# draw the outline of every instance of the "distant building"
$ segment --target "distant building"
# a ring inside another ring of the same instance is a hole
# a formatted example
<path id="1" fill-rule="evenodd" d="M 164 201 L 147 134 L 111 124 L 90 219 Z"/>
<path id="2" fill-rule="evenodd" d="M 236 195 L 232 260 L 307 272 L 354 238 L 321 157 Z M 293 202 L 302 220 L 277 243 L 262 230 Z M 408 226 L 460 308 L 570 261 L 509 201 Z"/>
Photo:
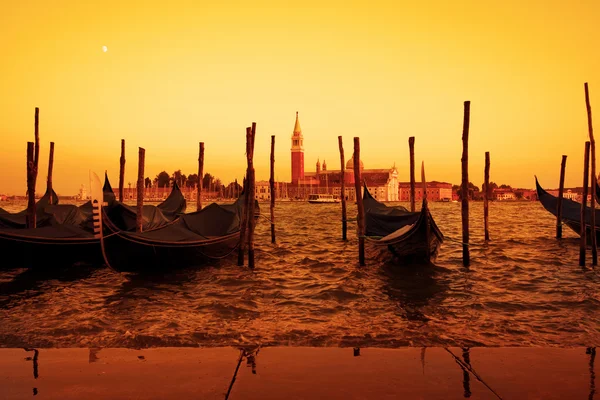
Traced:
<path id="1" fill-rule="evenodd" d="M 573 189 L 568 189 L 565 191 L 563 191 L 563 197 L 575 201 L 580 195 L 572 190 Z M 537 197 L 537 193 L 536 191 L 536 195 Z"/>
<path id="2" fill-rule="evenodd" d="M 534 201 L 538 200 L 537 195 L 537 191 L 533 189 L 514 189 L 515 197 L 518 199 Z"/>
<path id="3" fill-rule="evenodd" d="M 428 201 L 449 201 L 453 199 L 452 184 L 444 182 L 431 181 L 426 183 L 427 197 Z M 410 182 L 401 182 L 399 185 L 400 201 L 410 201 Z M 422 183 L 416 181 L 415 186 L 415 201 L 422 201 L 423 197 L 423 190 Z"/>
<path id="4" fill-rule="evenodd" d="M 87 191 L 84 185 L 82 184 L 81 184 L 78 195 L 77 194 L 77 199 L 82 200 L 87 200 L 91 197 L 89 195 L 88 197 Z"/>
<path id="5" fill-rule="evenodd" d="M 258 200 L 267 201 L 265 200 L 270 200 L 270 185 L 269 181 L 263 181 L 265 180 L 261 181 L 258 181 L 255 183 L 256 187 L 255 194 L 255 198 Z"/>
<path id="6" fill-rule="evenodd" d="M 563 188 L 563 197 L 574 201 L 581 202 L 583 197 L 583 187 L 577 187 L 573 188 Z M 559 196 L 559 189 L 545 189 L 548 193 L 554 196 Z M 591 200 L 591 188 L 588 189 L 587 201 L 590 202 Z"/>
<path id="7" fill-rule="evenodd" d="M 293 184 L 297 184 L 300 180 L 304 178 L 304 157 L 303 138 L 302 133 L 299 122 L 298 116 L 298 112 L 296 112 L 296 119 L 294 128 L 292 136 L 291 159 L 291 176 Z"/>
<path id="8" fill-rule="evenodd" d="M 343 176 L 340 170 L 328 170 L 325 159 L 322 164 L 317 160 L 315 172 L 305 172 L 304 165 L 304 156 L 303 137 L 299 122 L 298 113 L 296 113 L 296 119 L 292 136 L 291 157 L 291 172 L 292 182 L 285 186 L 285 196 L 294 199 L 307 199 L 310 194 L 332 194 L 339 197 L 343 195 L 349 200 L 355 200 L 354 175 L 354 161 L 352 156 L 347 162 Z M 364 169 L 364 164 L 361 160 L 360 164 L 361 176 L 372 196 L 381 201 L 398 201 L 398 172 L 395 165 L 388 169 Z M 346 185 L 344 194 L 341 193 L 342 180 Z M 257 192 L 257 198 L 261 199 L 261 193 Z M 260 189 L 257 182 L 257 190 Z M 266 194 L 268 196 L 268 189 Z"/>
<path id="9" fill-rule="evenodd" d="M 507 200 L 515 200 L 516 198 L 515 194 L 512 189 L 493 189 L 493 193 L 492 195 L 493 199 L 502 201 Z"/>

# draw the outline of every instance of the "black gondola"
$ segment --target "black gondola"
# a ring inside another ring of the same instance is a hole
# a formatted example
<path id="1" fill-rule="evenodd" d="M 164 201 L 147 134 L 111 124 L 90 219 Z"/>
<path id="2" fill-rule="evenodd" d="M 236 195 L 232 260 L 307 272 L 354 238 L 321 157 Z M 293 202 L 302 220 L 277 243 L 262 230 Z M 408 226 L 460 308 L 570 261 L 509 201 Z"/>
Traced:
<path id="1" fill-rule="evenodd" d="M 47 188 L 45 193 L 36 203 L 36 226 L 46 226 L 49 224 L 48 217 L 44 212 L 45 207 L 58 204 L 58 197 L 54 190 Z M 14 213 L 12 213 L 0 208 L 0 229 L 5 228 L 13 228 L 17 229 L 22 228 L 27 228 L 27 209 Z"/>
<path id="2" fill-rule="evenodd" d="M 92 218 L 92 203 L 88 201 L 80 206 L 69 204 L 46 204 L 37 208 L 38 221 L 44 221 L 35 228 L 18 227 L 0 228 L 0 252 L 11 255 L 9 263 L 3 263 L 3 269 L 23 267 L 51 268 L 55 266 L 68 266 L 78 262 L 90 263 L 95 264 L 102 261 L 98 238 L 94 237 Z M 104 201 L 108 204 L 114 204 L 115 198 L 106 173 L 103 191 Z"/>
<path id="3" fill-rule="evenodd" d="M 184 215 L 166 226 L 140 232 L 124 232 L 114 225 L 106 212 L 102 212 L 103 233 L 102 242 L 102 249 L 106 264 L 117 271 L 128 272 L 154 272 L 202 265 L 208 262 L 224 258 L 231 254 L 239 246 L 240 230 L 245 194 L 232 204 L 224 205 L 211 204 L 201 210 Z"/>
<path id="4" fill-rule="evenodd" d="M 55 263 L 65 266 L 80 262 L 98 265 L 104 264 L 99 237 L 94 235 L 92 204 L 90 200 L 80 206 L 72 205 L 48 205 L 36 211 L 43 216 L 44 225 L 34 228 L 0 228 L 0 251 L 4 254 L 10 254 L 11 263 L 3 263 L 2 269 L 20 267 L 51 268 Z M 157 206 L 147 205 L 143 206 L 143 229 L 154 229 L 168 224 L 180 215 L 180 211 L 185 210 L 185 200 L 176 184 L 166 200 Z M 136 209 L 117 201 L 107 176 L 105 173 L 105 183 L 102 189 L 105 211 L 115 227 L 125 231 L 136 229 Z M 167 209 L 166 215 L 160 209 L 161 204 Z"/>
<path id="5" fill-rule="evenodd" d="M 418 264 L 434 262 L 438 254 L 439 248 L 445 238 L 435 223 L 428 208 L 427 201 L 423 199 L 423 205 L 420 212 L 411 212 L 401 206 L 390 207 L 374 199 L 365 185 L 363 196 L 363 206 L 365 214 L 365 247 L 370 256 L 398 264 Z"/>
<path id="6" fill-rule="evenodd" d="M 581 235 L 581 208 L 582 204 L 567 198 L 562 198 L 562 210 L 561 214 L 562 222 L 574 231 L 577 235 Z M 545 209 L 556 217 L 558 209 L 558 197 L 552 195 L 544 190 L 540 185 L 536 176 L 535 179 L 538 199 Z M 586 235 L 589 239 L 591 232 L 591 207 L 586 206 L 585 216 L 586 230 Z M 596 224 L 596 234 L 597 240 L 600 240 L 600 209 L 596 208 L 595 210 Z"/>

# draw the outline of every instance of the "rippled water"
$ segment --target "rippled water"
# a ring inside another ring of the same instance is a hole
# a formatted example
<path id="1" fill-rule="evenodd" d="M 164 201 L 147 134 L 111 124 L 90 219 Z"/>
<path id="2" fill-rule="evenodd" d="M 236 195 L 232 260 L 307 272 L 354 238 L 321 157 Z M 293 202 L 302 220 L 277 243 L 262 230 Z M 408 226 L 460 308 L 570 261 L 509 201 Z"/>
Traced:
<path id="1" fill-rule="evenodd" d="M 233 259 L 208 267 L 184 270 L 161 276 L 126 275 L 104 268 L 60 268 L 43 273 L 24 270 L 0 271 L 0 347 L 118 347 L 263 345 L 400 347 L 405 346 L 600 346 L 600 280 L 597 269 L 578 267 L 578 237 L 565 226 L 563 241 L 554 240 L 555 219 L 536 202 L 496 203 L 490 205 L 490 244 L 483 244 L 482 203 L 471 203 L 471 268 L 462 267 L 462 246 L 453 240 L 461 237 L 460 203 L 431 203 L 431 210 L 438 225 L 447 237 L 434 267 L 395 267 L 368 260 L 366 267 L 358 267 L 355 226 L 351 223 L 348 243 L 341 242 L 340 206 L 302 203 L 278 203 L 276 209 L 277 245 L 270 244 L 269 222 L 262 217 L 256 232 L 256 270 L 236 266 Z M 268 214 L 268 204 L 261 204 L 263 215 Z M 355 207 L 349 205 L 349 215 L 355 215 Z"/>

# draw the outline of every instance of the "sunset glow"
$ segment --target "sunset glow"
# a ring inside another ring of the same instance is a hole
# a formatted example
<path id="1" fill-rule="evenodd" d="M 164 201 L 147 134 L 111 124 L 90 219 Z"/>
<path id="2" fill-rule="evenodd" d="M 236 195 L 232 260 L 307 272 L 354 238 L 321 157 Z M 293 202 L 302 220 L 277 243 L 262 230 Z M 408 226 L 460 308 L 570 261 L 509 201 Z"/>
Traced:
<path id="1" fill-rule="evenodd" d="M 199 141 L 206 142 L 204 170 L 228 182 L 242 177 L 245 170 L 245 128 L 256 121 L 255 167 L 257 180 L 268 179 L 270 135 L 276 135 L 276 179 L 290 182 L 290 142 L 297 110 L 304 135 L 305 168 L 311 172 L 317 159 L 326 160 L 331 169 L 340 169 L 337 136 L 342 134 L 348 160 L 354 136 L 361 137 L 361 156 L 366 168 L 398 167 L 400 181 L 408 181 L 408 136 L 416 136 L 416 159 L 425 161 L 428 179 L 459 184 L 463 101 L 471 100 L 470 181 L 481 187 L 485 151 L 491 151 L 491 181 L 532 188 L 535 173 L 545 187 L 558 186 L 561 154 L 567 154 L 566 186 L 582 186 L 583 148 L 588 134 L 583 84 L 588 81 L 596 126 L 600 120 L 599 1 L 484 1 L 367 1 L 241 2 L 121 2 L 109 0 L 102 2 L 57 1 L 12 2 L 3 6 L 0 15 L 3 61 L 0 65 L 0 132 L 3 142 L 0 164 L 3 174 L 0 193 L 23 195 L 26 190 L 26 141 L 33 141 L 34 107 L 40 107 L 41 162 L 37 183 L 38 192 L 44 188 L 50 140 L 55 142 L 54 187 L 59 194 L 75 194 L 81 184 L 88 185 L 88 171 L 107 172 L 117 186 L 121 138 L 127 140 L 126 182 L 136 182 L 138 146 L 146 149 L 146 175 L 152 178 L 162 170 L 196 173 Z"/>

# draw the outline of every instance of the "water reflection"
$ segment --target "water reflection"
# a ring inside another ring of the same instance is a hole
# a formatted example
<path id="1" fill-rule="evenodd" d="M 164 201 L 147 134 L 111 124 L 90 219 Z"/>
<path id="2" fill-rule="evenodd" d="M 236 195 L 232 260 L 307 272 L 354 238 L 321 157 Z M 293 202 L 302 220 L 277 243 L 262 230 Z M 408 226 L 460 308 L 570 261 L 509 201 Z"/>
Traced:
<path id="1" fill-rule="evenodd" d="M 590 354 L 589 362 L 590 384 L 590 390 L 588 399 L 591 400 L 594 398 L 595 392 L 595 366 L 594 368 L 596 352 L 596 347 L 588 347 L 586 350 L 586 354 Z"/>
<path id="2" fill-rule="evenodd" d="M 90 348 L 89 351 L 88 363 L 93 363 L 99 360 L 98 353 L 103 349 L 101 348 Z"/>
<path id="3" fill-rule="evenodd" d="M 260 350 L 260 345 L 256 346 L 248 346 L 240 348 L 240 355 L 231 381 L 227 392 L 224 400 L 228 400 L 232 389 L 237 377 L 238 372 L 241 364 L 244 359 L 246 359 L 246 366 L 252 368 L 252 373 L 256 375 L 256 358 Z"/>
<path id="4" fill-rule="evenodd" d="M 43 293 L 45 286 L 48 286 L 49 281 L 72 282 L 90 277 L 97 268 L 86 265 L 80 265 L 75 267 L 59 267 L 51 266 L 47 269 L 26 269 L 14 276 L 10 281 L 0 282 L 0 307 L 6 306 L 12 301 L 11 297 L 16 296 L 19 301 L 37 296 Z"/>
<path id="5" fill-rule="evenodd" d="M 443 299 L 443 295 L 448 289 L 448 285 L 443 281 L 438 278 L 438 275 L 449 270 L 432 264 L 426 265 L 405 265 L 401 266 L 386 264 L 381 269 L 382 279 L 384 283 L 383 290 L 399 307 L 399 314 L 409 321 L 414 321 L 426 323 L 431 319 L 427 316 L 427 308 L 432 305 L 441 303 Z"/>
<path id="6" fill-rule="evenodd" d="M 246 358 L 246 366 L 251 368 L 252 374 L 256 374 L 256 358 L 260 350 L 260 346 L 251 346 L 253 347 L 248 347 L 244 349 L 243 350 L 244 355 Z"/>
<path id="7" fill-rule="evenodd" d="M 464 368 L 461 364 L 461 367 L 463 371 L 463 381 L 464 397 L 467 398 L 471 397 L 470 380 L 470 375 L 466 368 Z M 462 355 L 464 363 L 468 366 L 471 367 L 470 360 L 470 349 L 468 348 L 463 348 L 462 351 Z"/>
<path id="8" fill-rule="evenodd" d="M 471 396 L 470 379 L 469 373 L 471 374 L 499 399 L 503 398 L 475 371 L 471 365 L 470 358 L 470 348 L 462 348 L 462 360 L 457 356 L 453 352 L 447 348 L 443 348 L 448 352 L 463 371 L 463 396 L 466 398 Z"/>
<path id="9" fill-rule="evenodd" d="M 183 269 L 178 271 L 160 273 L 146 274 L 127 274 L 125 279 L 113 294 L 105 297 L 105 307 L 108 309 L 121 308 L 126 300 L 141 297 L 145 299 L 152 297 L 159 297 L 164 293 L 168 294 L 176 290 L 180 289 L 183 283 L 196 281 L 196 275 L 198 271 L 195 269 Z"/>
<path id="10" fill-rule="evenodd" d="M 38 366 L 38 362 L 39 352 L 37 349 L 33 348 L 24 348 L 25 352 L 29 352 L 33 351 L 35 356 L 31 357 L 26 357 L 25 360 L 28 361 L 33 361 L 33 375 L 35 380 L 39 377 Z M 38 393 L 38 391 L 37 387 L 33 387 L 33 394 L 35 397 Z"/>

